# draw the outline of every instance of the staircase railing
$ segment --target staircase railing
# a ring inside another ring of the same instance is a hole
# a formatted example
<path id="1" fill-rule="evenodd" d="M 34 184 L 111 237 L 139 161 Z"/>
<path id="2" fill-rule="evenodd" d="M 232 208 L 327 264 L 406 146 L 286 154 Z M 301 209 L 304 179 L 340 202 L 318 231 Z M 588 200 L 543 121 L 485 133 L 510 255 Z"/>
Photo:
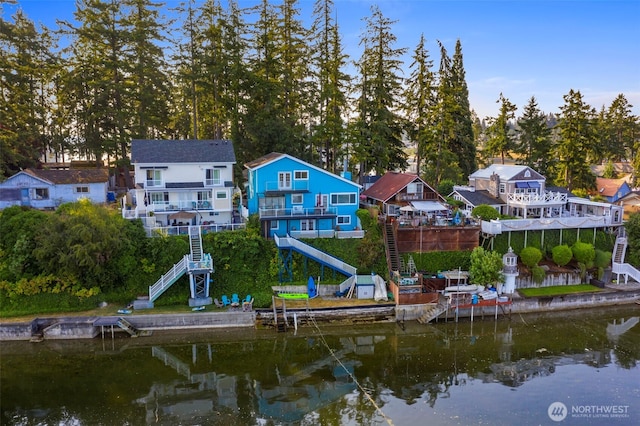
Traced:
<path id="1" fill-rule="evenodd" d="M 330 255 L 300 241 L 294 238 L 288 237 L 279 237 L 274 234 L 274 240 L 276 243 L 277 247 L 290 247 L 295 249 L 301 253 L 316 259 L 321 262 L 343 273 L 348 276 L 355 275 L 358 269 Z"/>
<path id="2" fill-rule="evenodd" d="M 158 281 L 153 285 L 149 287 L 149 300 L 152 302 L 156 300 L 161 294 L 186 272 L 187 266 L 189 259 L 189 255 L 185 255 L 182 259 L 171 268 L 166 274 L 162 275 Z"/>

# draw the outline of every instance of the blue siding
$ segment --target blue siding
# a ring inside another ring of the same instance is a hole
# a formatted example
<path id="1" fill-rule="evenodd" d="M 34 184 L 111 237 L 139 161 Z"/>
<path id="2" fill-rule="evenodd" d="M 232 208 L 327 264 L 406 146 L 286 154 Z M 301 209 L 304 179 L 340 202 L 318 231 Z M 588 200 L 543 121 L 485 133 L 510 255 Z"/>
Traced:
<path id="1" fill-rule="evenodd" d="M 336 175 L 289 156 L 282 156 L 271 163 L 265 164 L 249 170 L 248 177 L 248 209 L 250 214 L 259 213 L 260 199 L 264 198 L 278 187 L 279 173 L 289 173 L 290 181 L 286 179 L 281 180 L 293 191 L 282 191 L 277 194 L 284 200 L 283 205 L 276 206 L 288 212 L 296 211 L 305 212 L 312 212 L 321 205 L 322 200 L 326 200 L 322 207 L 338 214 L 335 219 L 325 218 L 313 220 L 314 230 L 333 230 L 338 224 L 341 230 L 354 230 L 358 224 L 355 213 L 359 206 L 359 197 L 360 189 L 359 185 Z M 276 232 L 282 236 L 288 230 L 303 230 L 303 221 L 294 217 L 287 220 L 280 220 Z M 270 234 L 273 235 L 273 229 Z"/>

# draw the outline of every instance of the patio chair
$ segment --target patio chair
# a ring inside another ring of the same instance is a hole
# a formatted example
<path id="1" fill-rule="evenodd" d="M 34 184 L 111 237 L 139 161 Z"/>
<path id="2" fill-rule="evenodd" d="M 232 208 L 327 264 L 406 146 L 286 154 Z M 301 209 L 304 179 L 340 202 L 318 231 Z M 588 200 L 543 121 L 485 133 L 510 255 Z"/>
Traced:
<path id="1" fill-rule="evenodd" d="M 251 295 L 247 295 L 245 299 L 243 301 L 243 311 L 248 312 L 252 311 L 253 297 L 252 299 Z"/>
<path id="2" fill-rule="evenodd" d="M 234 293 L 233 295 L 232 293 L 231 304 L 234 306 L 239 306 L 240 302 L 239 296 L 238 295 Z"/>
<path id="3" fill-rule="evenodd" d="M 224 306 L 225 305 L 216 298 L 214 300 L 214 304 L 219 308 L 223 308 Z"/>
<path id="4" fill-rule="evenodd" d="M 231 303 L 226 295 L 222 295 L 221 297 L 223 306 L 227 306 L 231 304 Z"/>

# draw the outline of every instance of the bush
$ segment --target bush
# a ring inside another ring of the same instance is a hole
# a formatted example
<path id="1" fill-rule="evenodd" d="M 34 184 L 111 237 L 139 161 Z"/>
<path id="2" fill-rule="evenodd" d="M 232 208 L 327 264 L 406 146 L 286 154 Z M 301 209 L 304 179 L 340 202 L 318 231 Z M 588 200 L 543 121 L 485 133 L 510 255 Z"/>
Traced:
<path id="1" fill-rule="evenodd" d="M 605 251 L 597 249 L 596 248 L 595 253 L 594 266 L 598 268 L 606 268 L 610 264 L 612 257 L 612 253 L 610 252 Z"/>
<path id="2" fill-rule="evenodd" d="M 573 253 L 571 249 L 568 245 L 559 245 L 552 248 L 552 258 L 555 264 L 559 266 L 564 266 L 570 262 L 573 256 Z"/>
<path id="3" fill-rule="evenodd" d="M 481 220 L 488 221 L 498 219 L 500 213 L 496 209 L 490 206 L 485 204 L 481 204 L 473 208 L 471 213 L 472 217 L 476 218 L 480 218 Z"/>
<path id="4" fill-rule="evenodd" d="M 534 266 L 531 271 L 533 281 L 537 284 L 542 284 L 544 280 L 546 277 L 546 272 L 543 267 L 538 266 Z"/>
<path id="5" fill-rule="evenodd" d="M 526 247 L 520 252 L 520 256 L 522 263 L 531 268 L 538 265 L 543 256 L 541 251 L 535 247 Z"/>
<path id="6" fill-rule="evenodd" d="M 577 262 L 584 264 L 586 268 L 592 267 L 595 256 L 595 249 L 593 245 L 589 243 L 585 243 L 580 241 L 576 241 L 573 245 L 571 249 L 573 253 L 573 256 Z"/>

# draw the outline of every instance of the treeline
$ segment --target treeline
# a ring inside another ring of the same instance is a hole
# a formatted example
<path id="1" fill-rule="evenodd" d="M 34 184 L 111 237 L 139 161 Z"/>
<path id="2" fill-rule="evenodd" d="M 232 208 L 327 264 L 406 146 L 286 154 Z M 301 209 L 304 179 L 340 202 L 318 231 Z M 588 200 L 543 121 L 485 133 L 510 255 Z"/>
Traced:
<path id="1" fill-rule="evenodd" d="M 373 6 L 360 36 L 361 57 L 352 59 L 345 54 L 333 0 L 316 0 L 309 25 L 300 17 L 299 0 L 257 1 L 254 7 L 240 8 L 237 1 L 188 0 L 174 8 L 147 0 L 78 0 L 74 22 L 60 22 L 57 28 L 38 28 L 19 10 L 11 20 L 0 21 L 0 115 L 0 176 L 9 176 L 22 168 L 35 165 L 44 157 L 61 162 L 73 155 L 96 160 L 106 158 L 114 165 L 127 166 L 130 141 L 138 138 L 187 139 L 224 138 L 233 140 L 239 165 L 273 151 L 287 153 L 334 172 L 340 169 L 346 157 L 352 170 L 383 172 L 407 167 L 406 145 L 413 147 L 418 170 L 433 185 L 445 179 L 461 184 L 477 167 L 477 146 L 487 155 L 519 153 L 522 160 L 543 168 L 568 187 L 586 187 L 589 183 L 583 172 L 587 162 L 599 162 L 602 158 L 638 160 L 638 124 L 623 96 L 599 114 L 583 102 L 580 93 L 572 90 L 567 96 L 554 135 L 547 134 L 546 115 L 537 109 L 534 97 L 522 117 L 517 138 L 506 124 L 515 111 L 504 97 L 500 115 L 484 127 L 470 107 L 460 40 L 451 55 L 439 41 L 439 63 L 435 66 L 422 34 L 411 52 L 405 47 L 397 47 L 393 27 L 397 23 L 385 17 L 377 6 Z M 612 152 L 595 149 L 593 145 L 615 147 Z M 411 63 L 405 68 L 402 59 L 409 51 Z"/>

